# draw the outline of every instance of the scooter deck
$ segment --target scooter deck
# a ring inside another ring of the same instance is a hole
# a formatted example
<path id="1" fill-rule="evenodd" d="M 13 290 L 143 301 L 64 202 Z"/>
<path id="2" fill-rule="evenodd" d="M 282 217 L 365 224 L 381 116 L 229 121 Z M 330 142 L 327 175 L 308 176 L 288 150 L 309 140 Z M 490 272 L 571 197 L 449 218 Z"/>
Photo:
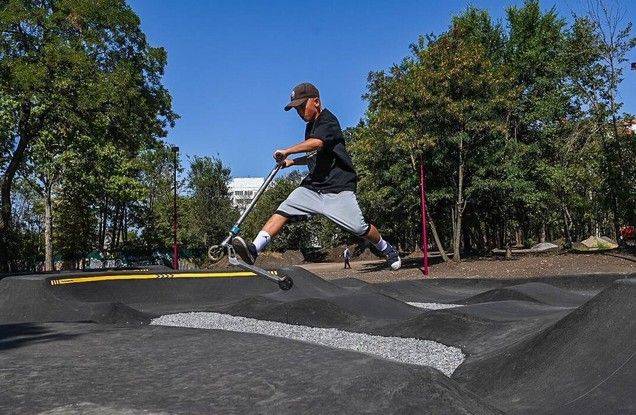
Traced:
<path id="1" fill-rule="evenodd" d="M 230 264 L 252 272 L 261 277 L 278 284 L 281 290 L 288 290 L 292 288 L 293 284 L 293 280 L 288 277 L 280 277 L 274 274 L 256 266 L 248 264 L 242 260 L 235 256 L 233 251 L 230 251 L 228 258 Z"/>

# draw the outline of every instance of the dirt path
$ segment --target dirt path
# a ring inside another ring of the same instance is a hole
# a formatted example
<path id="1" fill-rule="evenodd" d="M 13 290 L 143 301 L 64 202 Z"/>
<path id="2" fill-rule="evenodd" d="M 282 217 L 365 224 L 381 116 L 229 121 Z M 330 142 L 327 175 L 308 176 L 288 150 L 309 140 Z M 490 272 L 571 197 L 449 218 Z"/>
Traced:
<path id="1" fill-rule="evenodd" d="M 524 278 L 546 276 L 598 274 L 603 273 L 636 273 L 636 256 L 624 254 L 619 256 L 606 254 L 567 254 L 526 257 L 520 257 L 509 260 L 494 258 L 471 259 L 458 263 L 435 263 L 430 265 L 428 278 Z M 420 270 L 421 258 L 415 257 L 403 259 L 403 268 L 396 272 L 387 270 L 384 261 L 357 261 L 351 262 L 352 269 L 343 270 L 343 263 L 313 263 L 299 265 L 327 279 L 334 279 L 346 277 L 351 277 L 370 282 L 379 282 L 423 278 Z"/>

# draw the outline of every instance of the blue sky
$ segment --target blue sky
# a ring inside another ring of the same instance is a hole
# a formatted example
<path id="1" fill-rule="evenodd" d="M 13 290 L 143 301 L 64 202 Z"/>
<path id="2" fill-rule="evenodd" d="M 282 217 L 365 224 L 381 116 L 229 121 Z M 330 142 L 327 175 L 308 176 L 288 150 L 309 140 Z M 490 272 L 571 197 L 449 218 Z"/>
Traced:
<path id="1" fill-rule="evenodd" d="M 168 60 L 164 83 L 172 94 L 174 110 L 182 117 L 166 138 L 168 142 L 179 146 L 184 156 L 218 155 L 230 168 L 234 177 L 265 176 L 273 164 L 271 156 L 274 149 L 289 146 L 303 139 L 304 125 L 293 111 L 283 112 L 291 89 L 297 82 L 310 81 L 317 85 L 326 106 L 337 115 L 343 128 L 355 125 L 365 113 L 366 102 L 360 97 L 364 94 L 368 72 L 386 69 L 409 54 L 408 46 L 422 34 L 443 32 L 453 17 L 471 5 L 488 10 L 495 19 L 503 18 L 506 6 L 523 2 L 486 0 L 463 1 L 457 0 L 424 1 L 420 0 L 382 1 L 277 1 L 130 0 L 129 4 L 141 18 L 143 29 L 152 45 L 167 48 Z M 620 92 L 627 112 L 636 113 L 636 71 L 627 70 Z M 546 9 L 555 6 L 563 17 L 583 12 L 586 0 L 545 1 L 541 5 Z M 636 15 L 636 2 L 623 0 L 628 17 Z M 631 60 L 636 62 L 636 53 L 632 52 Z"/>

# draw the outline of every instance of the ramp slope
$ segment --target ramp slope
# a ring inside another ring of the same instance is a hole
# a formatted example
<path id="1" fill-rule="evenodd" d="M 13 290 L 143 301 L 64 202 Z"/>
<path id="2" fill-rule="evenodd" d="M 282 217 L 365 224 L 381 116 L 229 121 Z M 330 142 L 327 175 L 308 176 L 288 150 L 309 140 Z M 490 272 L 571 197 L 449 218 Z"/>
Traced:
<path id="1" fill-rule="evenodd" d="M 474 304 L 487 302 L 513 300 L 534 302 L 548 305 L 565 306 L 578 306 L 589 300 L 592 296 L 579 293 L 572 292 L 547 284 L 534 282 L 493 289 L 484 292 L 459 301 L 460 304 Z"/>
<path id="2" fill-rule="evenodd" d="M 289 291 L 275 291 L 271 293 L 249 298 L 242 301 L 228 304 L 218 310 L 233 315 L 280 322 L 284 323 L 308 325 L 318 327 L 331 327 L 359 331 L 420 315 L 423 311 L 365 286 L 355 287 L 342 287 L 323 279 L 300 267 L 291 267 L 278 270 L 279 275 L 291 276 L 294 280 L 294 288 Z"/>
<path id="3" fill-rule="evenodd" d="M 51 322 L 55 321 L 68 322 L 87 321 L 101 323 L 131 323 L 148 324 L 151 318 L 167 312 L 192 311 L 206 311 L 212 305 L 239 300 L 250 294 L 268 293 L 278 289 L 275 285 L 256 277 L 238 278 L 178 279 L 167 278 L 146 280 L 108 280 L 96 282 L 54 285 L 50 284 L 55 278 L 45 275 L 9 276 L 0 280 L 0 323 Z M 84 277 L 96 277 L 100 274 L 81 276 Z"/>
<path id="4" fill-rule="evenodd" d="M 389 324 L 374 331 L 375 334 L 386 336 L 407 337 L 433 340 L 443 344 L 459 347 L 469 356 L 470 361 L 505 349 L 549 326 L 568 312 L 569 309 L 547 310 L 545 306 L 536 306 L 532 307 L 533 314 L 527 312 L 531 305 L 521 302 L 498 302 L 481 304 L 477 306 L 472 306 L 430 311 L 401 322 Z M 509 312 L 511 307 L 518 308 L 519 314 L 513 319 L 503 319 L 495 317 L 499 308 Z M 487 311 L 481 311 L 487 306 Z"/>
<path id="5" fill-rule="evenodd" d="M 0 324 L 7 323 L 22 323 L 52 321 L 89 321 L 101 323 L 136 323 L 147 324 L 152 317 L 120 302 L 99 301 L 91 302 L 85 302 L 77 299 L 60 290 L 53 289 L 48 283 L 48 278 L 40 276 L 22 276 L 18 277 L 8 277 L 0 280 Z"/>
<path id="6" fill-rule="evenodd" d="M 503 352 L 485 359 L 465 363 L 452 376 L 505 411 L 513 413 L 572 413 L 585 414 L 608 413 L 634 413 L 634 380 L 636 376 L 634 372 L 633 354 L 636 349 L 636 329 L 634 306 L 636 295 L 636 279 L 618 280 L 595 297 L 543 331 Z"/>
<path id="7" fill-rule="evenodd" d="M 613 274 L 569 276 L 534 278 L 521 280 L 517 279 L 501 279 L 479 278 L 466 279 L 458 278 L 446 278 L 434 279 L 422 278 L 414 280 L 399 281 L 374 284 L 375 288 L 391 296 L 406 302 L 431 302 L 454 303 L 472 296 L 491 290 L 519 285 L 525 283 L 537 283 L 549 285 L 566 291 L 588 295 L 595 295 L 610 285 L 615 280 L 636 277 L 636 273 L 630 274 Z M 348 283 L 342 279 L 344 284 Z"/>

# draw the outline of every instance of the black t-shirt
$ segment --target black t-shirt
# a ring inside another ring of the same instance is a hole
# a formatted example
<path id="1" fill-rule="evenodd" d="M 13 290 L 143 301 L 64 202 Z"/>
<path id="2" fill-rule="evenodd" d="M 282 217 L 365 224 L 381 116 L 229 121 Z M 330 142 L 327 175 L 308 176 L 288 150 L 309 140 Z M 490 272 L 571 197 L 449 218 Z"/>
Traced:
<path id="1" fill-rule="evenodd" d="M 344 191 L 356 191 L 357 183 L 357 176 L 351 159 L 346 149 L 343 134 L 337 118 L 329 111 L 324 108 L 314 122 L 307 123 L 305 134 L 305 139 L 316 138 L 323 141 L 323 147 L 316 152 L 307 154 L 308 159 L 309 173 L 301 182 L 301 186 L 320 193 L 338 193 Z"/>

